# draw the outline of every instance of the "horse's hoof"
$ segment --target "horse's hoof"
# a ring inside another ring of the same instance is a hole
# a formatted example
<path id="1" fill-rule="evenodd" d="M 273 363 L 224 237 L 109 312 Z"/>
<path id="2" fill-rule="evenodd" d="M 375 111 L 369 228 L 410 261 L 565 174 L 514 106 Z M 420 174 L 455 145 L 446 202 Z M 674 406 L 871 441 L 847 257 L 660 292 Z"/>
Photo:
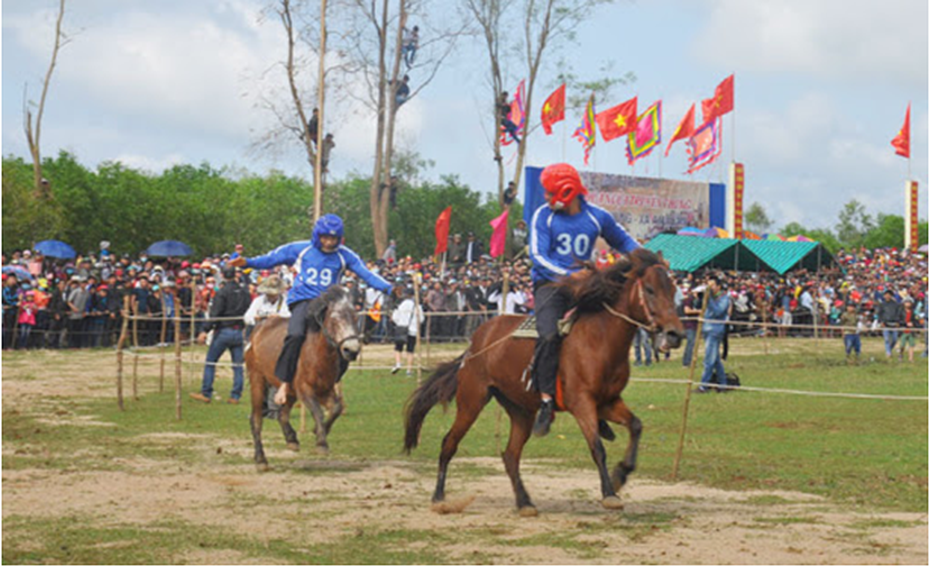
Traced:
<path id="1" fill-rule="evenodd" d="M 328 455 L 330 451 L 328 444 L 326 444 L 318 445 L 320 444 L 316 445 L 316 451 L 321 454 L 326 455 Z"/>
<path id="2" fill-rule="evenodd" d="M 620 498 L 616 496 L 608 496 L 601 500 L 602 505 L 605 509 L 614 510 L 622 510 L 624 507 L 624 505 Z"/>
<path id="3" fill-rule="evenodd" d="M 286 446 L 288 450 L 290 450 L 295 452 L 299 452 L 300 445 L 296 442 L 288 442 Z"/>
<path id="4" fill-rule="evenodd" d="M 270 467 L 267 462 L 263 463 L 257 463 L 256 466 L 257 472 L 262 473 L 262 472 L 266 472 L 270 470 Z"/>
<path id="5" fill-rule="evenodd" d="M 535 506 L 522 506 L 518 512 L 520 517 L 528 518 L 530 517 L 534 517 L 538 516 L 538 512 Z"/>

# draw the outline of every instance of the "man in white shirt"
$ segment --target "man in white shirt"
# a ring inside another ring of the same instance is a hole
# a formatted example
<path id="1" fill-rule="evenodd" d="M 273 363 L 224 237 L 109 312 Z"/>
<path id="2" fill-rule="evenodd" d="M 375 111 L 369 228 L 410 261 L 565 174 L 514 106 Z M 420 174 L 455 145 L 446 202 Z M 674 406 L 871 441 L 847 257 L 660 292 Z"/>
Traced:
<path id="1" fill-rule="evenodd" d="M 284 298 L 287 286 L 279 275 L 273 274 L 263 279 L 257 289 L 259 296 L 253 300 L 244 316 L 244 320 L 246 327 L 246 338 L 250 336 L 253 327 L 266 318 L 275 316 L 289 318 L 291 314 Z"/>

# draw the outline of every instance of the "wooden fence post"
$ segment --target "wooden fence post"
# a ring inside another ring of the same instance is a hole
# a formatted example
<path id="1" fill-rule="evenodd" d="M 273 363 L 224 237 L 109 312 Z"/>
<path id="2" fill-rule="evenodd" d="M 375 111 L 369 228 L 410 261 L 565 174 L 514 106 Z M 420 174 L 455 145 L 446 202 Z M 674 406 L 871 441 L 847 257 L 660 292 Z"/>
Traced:
<path id="1" fill-rule="evenodd" d="M 166 303 L 164 297 L 165 291 L 162 286 L 161 293 L 161 328 L 159 336 L 160 369 L 159 382 L 159 393 L 163 393 L 164 389 L 164 379 L 166 355 L 165 343 L 167 327 L 167 322 Z"/>
<path id="2" fill-rule="evenodd" d="M 123 396 L 123 350 L 124 344 L 128 336 L 129 310 L 129 296 L 124 296 L 122 315 L 122 319 L 120 336 L 118 340 L 117 349 L 117 391 L 118 405 L 121 411 L 125 411 Z"/>
<path id="3" fill-rule="evenodd" d="M 138 391 L 138 371 L 139 355 L 138 348 L 139 350 L 138 327 L 138 313 L 134 313 L 132 316 L 133 347 L 133 369 L 132 386 L 133 400 L 139 400 Z"/>
<path id="4" fill-rule="evenodd" d="M 181 329 L 181 320 L 180 311 L 176 305 L 174 317 L 174 326 L 175 330 L 174 334 L 175 342 L 175 385 L 176 419 L 181 421 L 182 415 L 182 360 Z"/>
<path id="5" fill-rule="evenodd" d="M 705 287 L 703 302 L 696 332 L 694 348 L 692 352 L 692 356 L 689 371 L 689 379 L 686 385 L 687 390 L 682 412 L 682 421 L 679 441 L 673 465 L 672 479 L 677 481 L 680 463 L 683 451 L 683 446 L 685 438 L 690 401 L 692 394 L 692 386 L 701 339 L 704 319 L 709 298 L 710 290 Z"/>

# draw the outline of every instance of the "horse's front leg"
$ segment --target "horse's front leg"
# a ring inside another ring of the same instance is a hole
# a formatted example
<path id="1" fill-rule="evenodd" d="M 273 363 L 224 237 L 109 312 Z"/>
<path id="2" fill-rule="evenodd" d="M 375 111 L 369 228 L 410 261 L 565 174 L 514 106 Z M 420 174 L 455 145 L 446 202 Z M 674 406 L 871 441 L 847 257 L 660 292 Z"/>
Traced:
<path id="1" fill-rule="evenodd" d="M 287 448 L 295 452 L 299 451 L 299 441 L 296 432 L 290 422 L 290 416 L 293 407 L 297 399 L 289 396 L 285 404 L 280 408 L 278 419 L 280 425 L 287 444 Z"/>
<path id="2" fill-rule="evenodd" d="M 613 404 L 601 409 L 600 418 L 624 425 L 628 428 L 630 435 L 630 440 L 623 460 L 617 463 L 612 473 L 612 485 L 615 490 L 619 490 L 626 483 L 629 475 L 636 469 L 637 455 L 639 442 L 642 432 L 642 421 L 630 411 L 623 400 L 618 398 Z"/>
<path id="3" fill-rule="evenodd" d="M 342 415 L 345 407 L 341 384 L 337 383 L 334 388 L 333 395 L 333 404 L 328 417 L 324 424 L 325 433 L 328 435 L 334 422 Z"/>
<path id="4" fill-rule="evenodd" d="M 598 413 L 594 400 L 586 399 L 580 401 L 570 409 L 576 420 L 588 444 L 593 459 L 598 469 L 601 483 L 602 499 L 602 505 L 609 509 L 623 509 L 623 504 L 617 496 L 607 468 L 606 459 L 606 451 L 598 433 Z"/>
<path id="5" fill-rule="evenodd" d="M 306 397 L 304 403 L 308 405 L 315 422 L 315 433 L 317 441 L 316 445 L 319 450 L 325 452 L 329 451 L 327 436 L 328 430 L 325 425 L 325 412 L 316 397 L 311 395 Z"/>

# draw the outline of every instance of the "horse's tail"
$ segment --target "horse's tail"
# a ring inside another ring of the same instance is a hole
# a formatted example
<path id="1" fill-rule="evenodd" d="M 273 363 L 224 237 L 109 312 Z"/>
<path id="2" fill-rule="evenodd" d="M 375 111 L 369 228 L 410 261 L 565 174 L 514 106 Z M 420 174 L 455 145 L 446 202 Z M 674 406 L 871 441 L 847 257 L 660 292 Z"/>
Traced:
<path id="1" fill-rule="evenodd" d="M 438 403 L 447 404 L 455 397 L 457 389 L 457 374 L 465 357 L 465 352 L 454 360 L 440 365 L 436 370 L 422 385 L 417 388 L 408 401 L 405 408 L 406 420 L 406 428 L 404 450 L 407 454 L 418 445 L 419 437 L 422 425 L 429 411 Z"/>

